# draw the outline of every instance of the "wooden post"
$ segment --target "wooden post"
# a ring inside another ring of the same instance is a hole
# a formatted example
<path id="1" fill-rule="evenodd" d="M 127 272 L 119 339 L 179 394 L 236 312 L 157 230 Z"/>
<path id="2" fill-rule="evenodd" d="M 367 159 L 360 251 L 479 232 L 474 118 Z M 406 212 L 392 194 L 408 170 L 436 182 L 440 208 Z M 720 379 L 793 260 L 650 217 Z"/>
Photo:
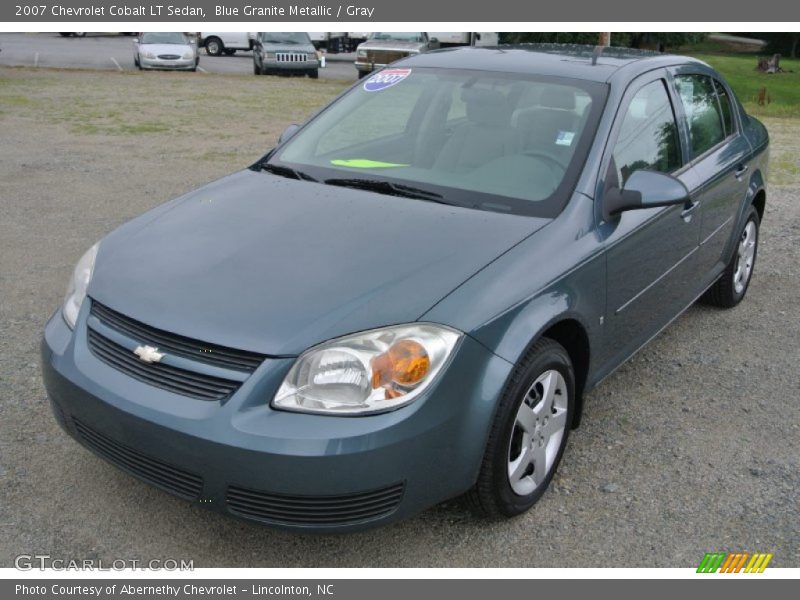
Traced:
<path id="1" fill-rule="evenodd" d="M 611 42 L 611 33 L 607 32 L 603 33 L 602 32 L 598 34 L 598 46 L 610 46 Z"/>

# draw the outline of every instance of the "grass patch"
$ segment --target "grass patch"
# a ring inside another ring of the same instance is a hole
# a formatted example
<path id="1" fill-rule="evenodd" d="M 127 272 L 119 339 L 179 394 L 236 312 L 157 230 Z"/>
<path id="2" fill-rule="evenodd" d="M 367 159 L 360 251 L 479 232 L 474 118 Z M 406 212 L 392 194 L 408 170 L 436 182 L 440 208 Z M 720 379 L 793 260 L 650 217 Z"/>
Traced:
<path id="1" fill-rule="evenodd" d="M 703 53 L 691 48 L 686 53 L 706 62 L 721 73 L 730 84 L 748 112 L 757 117 L 766 117 L 793 118 L 800 117 L 800 60 L 781 59 L 782 73 L 769 75 L 756 70 L 759 55 L 750 53 Z M 772 101 L 764 106 L 759 106 L 757 102 L 759 93 L 763 87 Z"/>

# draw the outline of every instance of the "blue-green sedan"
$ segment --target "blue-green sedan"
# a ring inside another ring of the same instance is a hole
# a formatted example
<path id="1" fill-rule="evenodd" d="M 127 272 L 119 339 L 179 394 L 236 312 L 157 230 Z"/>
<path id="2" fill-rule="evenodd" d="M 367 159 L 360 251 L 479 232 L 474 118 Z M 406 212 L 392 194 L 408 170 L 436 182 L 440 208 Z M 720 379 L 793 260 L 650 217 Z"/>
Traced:
<path id="1" fill-rule="evenodd" d="M 602 48 L 536 46 L 439 50 L 401 61 L 358 82 L 303 125 L 288 127 L 277 146 L 249 167 L 164 204 L 107 234 L 78 261 L 65 301 L 46 325 L 42 348 L 44 379 L 57 421 L 81 444 L 134 476 L 207 508 L 268 525 L 303 531 L 346 531 L 397 521 L 447 499 L 465 495 L 479 516 L 512 517 L 529 509 L 544 495 L 581 416 L 585 395 L 697 300 L 730 309 L 743 300 L 752 277 L 765 205 L 768 139 L 764 126 L 746 113 L 726 81 L 710 67 L 691 58 Z"/>

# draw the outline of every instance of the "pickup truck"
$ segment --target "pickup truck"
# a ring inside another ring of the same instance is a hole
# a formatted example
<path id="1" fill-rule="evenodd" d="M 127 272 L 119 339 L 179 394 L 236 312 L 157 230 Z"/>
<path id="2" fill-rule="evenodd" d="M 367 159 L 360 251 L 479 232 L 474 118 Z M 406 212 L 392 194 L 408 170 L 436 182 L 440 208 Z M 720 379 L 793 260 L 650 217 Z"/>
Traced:
<path id="1" fill-rule="evenodd" d="M 208 55 L 219 56 L 223 54 L 232 55 L 238 50 L 252 50 L 256 32 L 198 32 L 198 47 L 204 47 Z"/>

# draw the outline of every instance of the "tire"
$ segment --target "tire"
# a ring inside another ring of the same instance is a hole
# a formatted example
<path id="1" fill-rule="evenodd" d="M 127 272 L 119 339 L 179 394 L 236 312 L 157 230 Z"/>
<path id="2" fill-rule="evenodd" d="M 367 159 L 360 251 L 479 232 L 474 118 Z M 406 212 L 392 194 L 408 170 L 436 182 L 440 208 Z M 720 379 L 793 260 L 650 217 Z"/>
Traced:
<path id="1" fill-rule="evenodd" d="M 370 74 L 370 71 L 365 71 L 359 70 L 358 73 L 358 78 L 361 79 L 365 77 Z"/>
<path id="2" fill-rule="evenodd" d="M 137 68 L 141 68 L 138 56 L 135 55 L 134 58 L 134 63 Z"/>
<path id="3" fill-rule="evenodd" d="M 721 276 L 701 298 L 702 302 L 722 308 L 732 308 L 741 302 L 745 295 L 749 286 L 755 266 L 757 255 L 760 225 L 759 215 L 755 207 L 751 206 L 744 225 L 737 236 L 736 248 L 725 270 Z"/>
<path id="4" fill-rule="evenodd" d="M 512 517 L 529 510 L 543 495 L 558 467 L 567 442 L 575 411 L 575 375 L 568 353 L 559 343 L 543 337 L 533 345 L 513 371 L 497 410 L 476 484 L 466 495 L 467 503 L 476 515 L 489 518 Z M 527 432 L 520 424 L 520 420 L 529 423 Z M 536 476 L 537 462 L 541 462 L 540 475 Z"/>
<path id="5" fill-rule="evenodd" d="M 207 54 L 214 56 L 220 56 L 223 52 L 225 50 L 224 45 L 220 39 L 216 37 L 211 37 L 205 40 L 205 46 Z"/>
<path id="6" fill-rule="evenodd" d="M 314 79 L 318 79 L 319 77 L 319 70 L 317 69 L 313 69 L 307 72 L 309 78 Z"/>
<path id="7" fill-rule="evenodd" d="M 73 34 L 70 32 L 60 32 L 59 35 L 63 37 L 69 37 Z"/>
<path id="8" fill-rule="evenodd" d="M 254 59 L 253 64 L 253 71 L 254 75 L 263 75 L 262 71 Z"/>

